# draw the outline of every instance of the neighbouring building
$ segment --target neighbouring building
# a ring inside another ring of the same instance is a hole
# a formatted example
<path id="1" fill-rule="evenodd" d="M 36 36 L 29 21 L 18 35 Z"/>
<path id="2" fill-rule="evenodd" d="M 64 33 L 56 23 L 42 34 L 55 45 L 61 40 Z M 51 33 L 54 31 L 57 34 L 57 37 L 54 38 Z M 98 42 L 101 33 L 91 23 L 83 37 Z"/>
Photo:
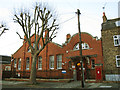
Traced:
<path id="1" fill-rule="evenodd" d="M 0 70 L 0 74 L 1 78 L 0 76 L 1 80 L 2 78 L 11 77 L 10 74 L 11 76 L 11 57 L 10 56 L 0 55 L 0 68 L 1 66 Z"/>
<path id="2" fill-rule="evenodd" d="M 102 41 L 103 55 L 104 65 L 105 79 L 108 81 L 120 81 L 120 23 L 119 25 L 120 21 L 120 18 L 111 19 L 107 20 L 105 13 L 103 13 L 103 20 L 101 33 L 102 35 Z"/>
<path id="3" fill-rule="evenodd" d="M 66 40 L 64 44 L 62 45 L 52 42 L 48 43 L 48 44 L 38 56 L 38 59 L 36 64 L 37 74 L 36 78 L 45 78 L 68 79 L 80 80 L 81 78 L 80 58 L 79 51 L 79 34 L 77 33 L 72 36 L 69 34 L 66 35 Z M 103 58 L 102 51 L 102 46 L 101 39 L 99 39 L 96 37 L 94 37 L 88 33 L 84 32 L 82 32 L 81 36 L 82 40 L 82 44 L 83 60 L 84 71 L 85 79 L 95 79 L 102 80 L 104 76 L 103 72 L 102 72 L 104 68 Z M 14 77 L 16 77 L 29 78 L 30 74 L 32 57 L 30 51 L 28 44 L 24 41 L 22 46 L 12 55 L 11 65 L 13 74 L 11 75 Z M 33 44 L 34 44 L 34 40 L 32 36 L 31 40 L 32 39 Z M 39 47 L 40 49 L 41 45 L 42 42 L 39 43 Z"/>

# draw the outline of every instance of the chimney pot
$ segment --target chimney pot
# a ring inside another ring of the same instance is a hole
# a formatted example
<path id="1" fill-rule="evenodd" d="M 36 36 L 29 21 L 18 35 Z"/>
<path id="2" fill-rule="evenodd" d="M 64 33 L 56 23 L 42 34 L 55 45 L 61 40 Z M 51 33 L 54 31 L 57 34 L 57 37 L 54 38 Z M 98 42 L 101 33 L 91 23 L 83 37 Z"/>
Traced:
<path id="1" fill-rule="evenodd" d="M 103 13 L 103 18 L 102 16 L 103 20 L 103 24 L 104 23 L 107 21 L 107 18 L 104 11 Z"/>

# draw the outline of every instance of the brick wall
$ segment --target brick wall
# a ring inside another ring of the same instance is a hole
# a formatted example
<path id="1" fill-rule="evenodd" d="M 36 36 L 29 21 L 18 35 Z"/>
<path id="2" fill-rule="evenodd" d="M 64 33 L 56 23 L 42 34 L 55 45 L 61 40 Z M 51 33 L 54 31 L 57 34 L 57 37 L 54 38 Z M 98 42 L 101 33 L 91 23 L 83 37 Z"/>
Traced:
<path id="1" fill-rule="evenodd" d="M 50 42 L 38 56 L 41 56 L 42 58 L 42 70 L 37 70 L 37 77 L 44 78 L 72 78 L 73 76 L 72 71 L 70 69 L 69 65 L 69 61 L 72 61 L 66 57 L 75 56 L 79 56 L 79 50 L 73 50 L 74 46 L 79 42 L 79 36 L 80 35 L 76 34 L 71 37 L 68 37 L 71 39 L 65 39 L 67 40 L 68 40 L 64 45 L 60 45 L 52 42 Z M 96 38 L 95 38 L 91 35 L 87 33 L 82 33 L 82 41 L 89 44 L 90 48 L 90 49 L 83 50 L 83 54 L 84 56 L 87 55 L 98 55 L 95 57 L 90 57 L 90 64 L 86 66 L 89 68 L 87 69 L 91 69 L 91 61 L 93 59 L 95 60 L 95 64 L 101 63 L 104 64 L 103 62 L 102 51 L 101 40 L 96 40 Z M 27 52 L 28 46 L 28 45 L 24 40 L 23 44 L 20 49 L 19 49 L 11 56 L 15 59 L 16 58 L 18 60 L 18 58 L 21 58 L 21 70 L 18 70 L 18 62 L 17 60 L 17 65 L 16 69 L 14 69 L 13 65 L 14 63 L 14 59 L 12 63 L 11 62 L 12 67 L 13 68 L 11 69 L 16 71 L 16 73 L 22 72 L 21 73 L 25 72 L 24 73 L 23 75 L 22 73 L 22 77 L 29 77 L 30 71 L 30 70 L 26 70 L 26 58 L 29 57 L 30 59 L 30 68 L 31 70 L 31 65 L 32 59 L 30 52 Z M 58 54 L 62 55 L 62 69 L 57 69 L 57 55 L 60 55 Z M 50 70 L 49 65 L 49 56 L 52 55 L 54 56 L 54 70 Z M 92 73 L 91 76 L 91 78 L 95 78 L 95 73 Z M 62 70 L 66 70 L 66 73 L 64 74 L 63 75 Z M 95 69 L 91 70 L 89 71 L 91 72 L 95 72 Z M 40 42 L 42 46 L 42 42 L 40 40 Z M 36 69 L 37 67 L 39 65 L 36 65 Z M 34 40 L 34 38 L 31 39 Z"/>
<path id="2" fill-rule="evenodd" d="M 104 62 L 105 70 L 107 73 L 111 73 L 108 71 L 112 70 L 114 74 L 115 73 L 119 73 L 118 70 L 119 68 L 116 67 L 116 55 L 119 55 L 120 53 L 119 54 L 120 50 L 120 47 L 115 47 L 114 44 L 113 36 L 116 35 L 120 34 L 118 32 L 120 29 L 120 28 L 113 28 L 115 29 L 103 30 L 102 31 L 102 40 L 103 52 Z"/>

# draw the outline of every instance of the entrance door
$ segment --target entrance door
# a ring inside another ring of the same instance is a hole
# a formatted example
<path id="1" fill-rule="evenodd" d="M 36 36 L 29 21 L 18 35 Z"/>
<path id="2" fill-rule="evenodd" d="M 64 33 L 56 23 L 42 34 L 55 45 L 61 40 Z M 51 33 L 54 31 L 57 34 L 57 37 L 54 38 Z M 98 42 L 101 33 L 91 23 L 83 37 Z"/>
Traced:
<path id="1" fill-rule="evenodd" d="M 81 80 L 81 71 L 79 66 L 76 66 L 77 78 L 77 80 Z"/>

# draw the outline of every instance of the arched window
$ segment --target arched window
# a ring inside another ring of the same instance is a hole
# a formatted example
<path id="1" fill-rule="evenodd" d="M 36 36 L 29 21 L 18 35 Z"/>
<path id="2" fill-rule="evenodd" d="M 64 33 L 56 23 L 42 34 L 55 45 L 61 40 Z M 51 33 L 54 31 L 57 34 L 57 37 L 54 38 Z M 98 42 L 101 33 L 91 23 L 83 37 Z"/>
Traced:
<path id="1" fill-rule="evenodd" d="M 38 57 L 38 70 L 42 70 L 42 57 L 40 57 L 42 56 Z"/>
<path id="2" fill-rule="evenodd" d="M 39 44 L 39 48 L 40 50 L 42 46 L 40 45 L 42 44 Z"/>
<path id="3" fill-rule="evenodd" d="M 89 49 L 90 48 L 88 44 L 86 43 L 82 43 L 82 49 Z M 79 50 L 79 43 L 78 43 L 74 46 L 73 50 Z"/>
<path id="4" fill-rule="evenodd" d="M 14 68 L 16 68 L 17 62 L 15 57 L 14 62 Z"/>
<path id="5" fill-rule="evenodd" d="M 33 43 L 33 48 L 35 48 L 35 43 Z"/>
<path id="6" fill-rule="evenodd" d="M 18 61 L 18 70 L 21 70 L 21 58 L 19 58 Z"/>
<path id="7" fill-rule="evenodd" d="M 31 52 L 30 46 L 29 48 L 28 46 L 27 52 Z"/>
<path id="8" fill-rule="evenodd" d="M 30 60 L 28 56 L 26 59 L 26 70 L 29 70 L 29 66 Z"/>

